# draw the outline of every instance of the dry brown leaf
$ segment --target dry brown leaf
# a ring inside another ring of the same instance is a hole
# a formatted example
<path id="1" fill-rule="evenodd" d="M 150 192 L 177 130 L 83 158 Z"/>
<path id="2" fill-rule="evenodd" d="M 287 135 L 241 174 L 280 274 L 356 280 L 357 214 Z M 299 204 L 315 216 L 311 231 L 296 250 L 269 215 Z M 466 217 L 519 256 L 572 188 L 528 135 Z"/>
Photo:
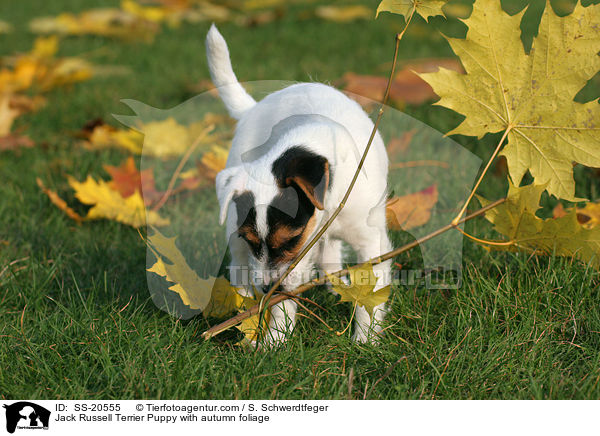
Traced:
<path id="1" fill-rule="evenodd" d="M 12 133 L 8 135 L 0 137 L 0 151 L 14 150 L 20 148 L 30 148 L 34 146 L 34 142 L 27 136 L 23 136 Z"/>
<path id="2" fill-rule="evenodd" d="M 437 186 L 435 184 L 421 191 L 400 197 L 394 197 L 388 200 L 386 206 L 386 217 L 390 228 L 396 230 L 401 229 L 406 231 L 425 224 L 430 220 L 432 209 L 438 201 L 438 191 Z"/>
<path id="3" fill-rule="evenodd" d="M 389 158 L 391 162 L 394 162 L 395 158 L 405 153 L 408 149 L 416 131 L 416 129 L 412 129 L 405 132 L 398 138 L 395 137 L 390 140 L 387 147 L 388 153 Z"/>
<path id="4" fill-rule="evenodd" d="M 436 97 L 431 87 L 414 73 L 434 72 L 440 67 L 461 72 L 462 68 L 459 62 L 454 59 L 424 59 L 408 62 L 396 74 L 390 90 L 389 101 L 397 103 L 421 104 Z M 383 100 L 388 78 L 381 76 L 360 75 L 347 71 L 340 80 L 345 83 L 344 90 L 356 95 L 355 99 L 362 105 L 369 105 L 374 101 L 379 102 Z"/>

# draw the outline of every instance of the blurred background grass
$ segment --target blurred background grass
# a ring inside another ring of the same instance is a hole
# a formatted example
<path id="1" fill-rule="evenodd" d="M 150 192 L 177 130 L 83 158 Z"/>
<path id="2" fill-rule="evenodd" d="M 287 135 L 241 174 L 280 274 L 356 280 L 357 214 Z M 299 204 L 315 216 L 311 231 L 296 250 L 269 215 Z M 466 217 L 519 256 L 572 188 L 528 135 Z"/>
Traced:
<path id="1" fill-rule="evenodd" d="M 338 337 L 313 319 L 302 318 L 292 340 L 279 352 L 251 353 L 233 346 L 230 334 L 206 343 L 199 336 L 209 325 L 200 317 L 182 323 L 166 315 L 149 302 L 145 273 L 146 249 L 137 231 L 114 222 L 100 221 L 78 226 L 52 205 L 34 183 L 37 176 L 74 203 L 65 180 L 68 173 L 81 181 L 87 174 L 105 175 L 102 164 L 120 164 L 125 154 L 115 150 L 91 152 L 80 147 L 73 135 L 88 121 L 100 117 L 114 124 L 110 113 L 129 113 L 119 99 L 136 99 L 159 108 L 170 108 L 195 95 L 194 84 L 208 77 L 203 41 L 210 23 L 184 24 L 176 28 L 164 27 L 151 43 L 86 36 L 61 38 L 59 55 L 82 56 L 96 64 L 126 67 L 125 74 L 95 77 L 90 81 L 50 91 L 46 107 L 18 119 L 15 128 L 25 130 L 38 144 L 34 148 L 2 153 L 0 199 L 0 365 L 0 394 L 1 398 L 440 398 L 597 398 L 600 391 L 598 272 L 573 261 L 556 258 L 532 258 L 522 254 L 488 253 L 481 247 L 465 242 L 463 288 L 453 292 L 426 291 L 419 283 L 394 290 L 388 332 L 378 347 L 353 345 L 347 337 Z M 249 28 L 226 22 L 218 25 L 228 42 L 237 75 L 242 81 L 277 80 L 336 82 L 345 72 L 386 76 L 392 54 L 394 35 L 404 26 L 402 17 L 383 13 L 378 19 L 339 23 L 302 15 L 304 10 L 326 2 L 297 2 L 286 7 L 280 19 Z M 14 32 L 0 36 L 0 56 L 29 51 L 35 38 L 26 25 L 34 17 L 119 5 L 118 1 L 67 0 L 48 2 L 26 0 L 0 2 L 0 18 L 13 24 Z M 464 35 L 464 24 L 436 17 L 427 24 L 418 17 L 400 46 L 400 62 L 425 57 L 452 57 L 451 49 L 437 31 L 456 36 Z M 401 108 L 408 114 L 444 133 L 453 128 L 462 117 L 445 109 L 428 104 Z M 329 294 L 316 291 L 308 295 L 329 310 L 319 315 L 340 331 L 351 311 Z M 597 199 L 598 181 L 594 171 L 577 166 L 578 194 Z M 490 134 L 481 141 L 462 137 L 454 138 L 485 161 L 499 138 Z M 487 177 L 482 192 L 488 199 L 502 196 L 506 185 L 501 166 Z M 525 45 L 534 35 L 544 1 L 534 0 L 523 24 Z M 486 222 L 479 220 L 468 225 L 469 233 L 494 237 Z M 581 99 L 598 98 L 598 76 L 583 91 Z M 512 14 L 527 5 L 522 0 L 502 2 Z M 415 253 L 398 260 L 405 265 L 414 261 Z M 356 2 L 376 10 L 377 1 Z"/>

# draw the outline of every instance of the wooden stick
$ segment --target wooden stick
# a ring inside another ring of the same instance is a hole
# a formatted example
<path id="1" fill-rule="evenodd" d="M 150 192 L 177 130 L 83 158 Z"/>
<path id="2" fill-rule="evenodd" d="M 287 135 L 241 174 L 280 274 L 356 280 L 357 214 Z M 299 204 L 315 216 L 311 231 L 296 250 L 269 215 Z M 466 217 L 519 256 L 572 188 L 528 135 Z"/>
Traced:
<path id="1" fill-rule="evenodd" d="M 456 224 L 451 223 L 417 240 L 407 244 L 394 250 L 364 262 L 374 265 L 379 264 L 413 248 L 451 229 L 455 228 L 459 225 L 483 214 L 489 210 L 505 202 L 507 198 L 503 198 L 493 202 L 482 208 L 461 219 Z M 244 320 L 257 314 L 261 309 L 261 305 L 259 304 L 248 310 L 233 317 L 228 320 L 210 328 L 201 335 L 207 340 L 214 336 L 238 324 Z M 325 284 L 329 281 L 326 274 L 324 277 L 315 279 L 300 286 L 292 291 L 285 294 L 277 294 L 264 304 L 267 308 L 317 286 Z M 338 277 L 342 276 L 348 273 L 348 269 L 343 269 L 339 271 L 329 274 Z"/>

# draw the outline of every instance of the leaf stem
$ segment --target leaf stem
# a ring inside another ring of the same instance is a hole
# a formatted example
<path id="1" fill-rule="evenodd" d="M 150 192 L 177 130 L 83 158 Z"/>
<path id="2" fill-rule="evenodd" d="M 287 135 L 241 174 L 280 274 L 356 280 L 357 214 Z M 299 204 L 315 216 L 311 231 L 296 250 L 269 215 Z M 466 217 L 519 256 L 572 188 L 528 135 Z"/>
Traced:
<path id="1" fill-rule="evenodd" d="M 458 231 L 468 238 L 478 243 L 486 245 L 495 246 L 507 246 L 514 245 L 515 241 L 494 241 L 484 240 L 471 235 L 462 230 L 461 228 L 457 226 L 456 229 Z"/>
<path id="2" fill-rule="evenodd" d="M 506 138 L 511 130 L 513 126 L 509 125 L 506 129 L 494 152 L 488 161 L 486 166 L 480 176 L 465 203 L 456 217 L 453 219 L 452 224 L 457 225 L 459 221 L 465 213 L 468 206 L 470 202 L 475 194 L 483 179 L 483 178 L 489 169 L 492 163 L 498 154 Z"/>
<path id="3" fill-rule="evenodd" d="M 349 321 L 345 328 L 341 332 L 337 331 L 336 330 L 336 335 L 338 336 L 342 336 L 349 328 L 354 318 L 356 312 L 356 308 L 358 304 L 356 301 L 355 301 L 353 305 L 353 310 Z"/>

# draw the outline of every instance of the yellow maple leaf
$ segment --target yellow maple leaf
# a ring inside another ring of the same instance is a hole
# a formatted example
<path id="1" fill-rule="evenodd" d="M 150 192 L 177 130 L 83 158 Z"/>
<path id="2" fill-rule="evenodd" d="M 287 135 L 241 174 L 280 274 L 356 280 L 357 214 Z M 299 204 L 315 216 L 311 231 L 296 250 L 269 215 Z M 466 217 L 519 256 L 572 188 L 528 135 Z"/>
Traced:
<path id="1" fill-rule="evenodd" d="M 452 109 L 467 117 L 458 127 L 449 133 L 481 137 L 486 134 L 509 130 L 507 144 L 502 152 L 507 159 L 510 178 L 518 186 L 525 173 L 530 171 L 538 185 L 547 185 L 548 193 L 575 202 L 572 162 L 578 162 L 588 166 L 600 167 L 600 106 L 597 101 L 582 103 L 573 102 L 573 98 L 600 69 L 600 5 L 585 7 L 578 3 L 570 15 L 558 18 L 547 1 L 537 36 L 529 54 L 525 52 L 521 39 L 520 24 L 523 13 L 510 16 L 501 9 L 501 4 L 496 0 L 476 0 L 470 17 L 463 22 L 469 27 L 466 39 L 447 38 L 454 51 L 462 61 L 466 75 L 441 68 L 439 72 L 420 75 L 442 99 L 437 104 Z"/>
<path id="2" fill-rule="evenodd" d="M 178 156 L 184 153 L 188 149 L 191 144 L 189 133 L 187 128 L 176 121 L 171 117 L 164 120 L 150 122 L 143 124 L 142 130 L 144 135 L 144 153 L 155 157 L 164 158 Z"/>
<path id="3" fill-rule="evenodd" d="M 328 274 L 328 277 L 333 286 L 333 290 L 341 296 L 341 301 L 347 301 L 365 308 L 372 317 L 375 307 L 386 302 L 390 294 L 390 285 L 373 292 L 377 282 L 377 278 L 374 273 L 372 264 L 366 263 L 349 269 L 350 285 L 346 284 L 338 277 Z"/>
<path id="4" fill-rule="evenodd" d="M 156 23 L 127 11 L 117 8 L 99 8 L 85 11 L 78 14 L 62 13 L 55 17 L 38 17 L 29 22 L 29 28 L 33 33 L 44 34 L 75 35 L 89 34 L 127 39 L 141 39 L 151 41 L 158 30 Z"/>
<path id="5" fill-rule="evenodd" d="M 255 304 L 253 299 L 240 295 L 237 289 L 231 285 L 227 279 L 223 277 L 217 277 L 213 286 L 210 302 L 203 312 L 204 317 L 213 317 L 218 318 L 223 317 L 231 313 L 239 310 L 245 307 L 250 307 Z"/>
<path id="6" fill-rule="evenodd" d="M 315 15 L 320 18 L 323 19 L 336 22 L 349 22 L 361 19 L 368 19 L 372 18 L 372 13 L 370 8 L 362 5 L 350 5 L 346 6 L 320 6 L 315 9 Z"/>
<path id="7" fill-rule="evenodd" d="M 54 35 L 47 37 L 40 37 L 35 39 L 34 45 L 30 53 L 31 57 L 46 59 L 54 57 L 58 50 L 58 37 Z"/>
<path id="8" fill-rule="evenodd" d="M 447 2 L 447 0 L 382 0 L 377 9 L 376 16 L 378 16 L 380 12 L 386 11 L 404 16 L 406 20 L 411 14 L 417 13 L 427 20 L 432 16 L 444 15 L 442 8 Z"/>
<path id="9" fill-rule="evenodd" d="M 123 0 L 121 3 L 121 9 L 134 15 L 146 20 L 159 23 L 163 21 L 170 15 L 170 11 L 166 8 L 155 6 L 143 6 L 136 2 L 131 0 Z"/>
<path id="10" fill-rule="evenodd" d="M 142 197 L 137 189 L 134 194 L 125 198 L 117 191 L 111 188 L 109 184 L 102 180 L 96 181 L 90 176 L 83 182 L 79 182 L 69 176 L 68 183 L 75 191 L 75 197 L 83 203 L 94 206 L 88 212 L 85 218 L 89 220 L 105 218 L 117 221 L 137 228 L 146 225 L 146 223 L 156 226 L 169 225 L 169 220 L 161 217 L 156 211 L 146 210 Z"/>
<path id="11" fill-rule="evenodd" d="M 136 130 L 132 129 L 118 129 L 106 124 L 103 124 L 96 126 L 90 135 L 86 144 L 89 148 L 96 149 L 102 149 L 112 147 L 117 147 L 125 149 L 136 154 L 141 154 L 143 149 L 144 135 Z"/>
<path id="12" fill-rule="evenodd" d="M 494 249 L 503 249 L 514 250 L 518 248 L 545 254 L 574 257 L 585 262 L 590 262 L 596 266 L 600 265 L 600 228 L 586 228 L 578 222 L 576 209 L 567 210 L 562 217 L 546 219 L 539 218 L 536 213 L 540 208 L 539 204 L 541 195 L 545 188 L 543 185 L 529 185 L 521 187 L 516 187 L 509 181 L 509 189 L 506 201 L 487 212 L 485 217 L 494 225 L 494 229 L 509 239 L 514 244 L 506 246 L 490 246 Z M 481 203 L 485 206 L 489 201 L 479 197 Z"/>
<path id="13" fill-rule="evenodd" d="M 175 244 L 176 237 L 166 237 L 154 228 L 154 233 L 148 236 L 148 243 L 157 260 L 155 264 L 147 270 L 157 274 L 163 277 L 168 281 L 174 283 L 169 289 L 179 294 L 181 299 L 184 304 L 195 310 L 204 310 L 208 307 L 211 297 L 214 279 L 204 279 L 200 278 L 187 262 L 184 256 Z M 219 310 L 223 308 L 215 308 L 215 310 Z M 220 282 L 218 286 L 223 286 Z"/>
<path id="14" fill-rule="evenodd" d="M 262 334 L 264 334 L 267 330 L 270 318 L 270 311 L 268 308 L 261 319 L 260 312 L 250 317 L 245 319 L 239 324 L 235 326 L 238 330 L 244 334 L 244 338 L 235 345 L 237 345 L 254 347 Z M 242 303 L 239 312 L 243 312 L 259 304 L 264 294 L 261 292 L 255 289 L 255 298 L 243 297 Z"/>

